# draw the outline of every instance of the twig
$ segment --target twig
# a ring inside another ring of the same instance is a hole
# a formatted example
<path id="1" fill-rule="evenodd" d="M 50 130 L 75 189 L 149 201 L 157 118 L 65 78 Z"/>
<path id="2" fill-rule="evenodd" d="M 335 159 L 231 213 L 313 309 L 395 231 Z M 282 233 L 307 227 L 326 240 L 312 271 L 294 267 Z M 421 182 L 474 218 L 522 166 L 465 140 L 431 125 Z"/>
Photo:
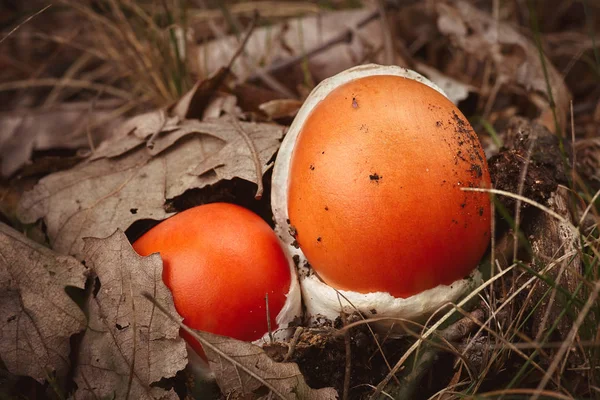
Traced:
<path id="1" fill-rule="evenodd" d="M 343 388 L 342 400 L 348 400 L 351 372 L 351 349 L 350 334 L 350 330 L 346 330 L 344 334 L 345 348 L 345 370 Z M 340 307 L 340 313 L 342 321 L 343 326 L 347 326 L 347 318 L 346 314 L 342 305 L 339 290 L 337 296 Z"/>
<path id="2" fill-rule="evenodd" d="M 135 373 L 136 360 L 137 350 L 137 339 L 138 337 L 135 298 L 133 290 L 133 285 L 132 283 L 133 279 L 131 275 L 131 271 L 129 271 L 129 278 L 128 282 L 129 290 L 131 298 L 131 304 L 133 319 L 132 318 L 133 341 L 133 349 L 131 362 L 127 386 L 127 390 L 125 398 L 128 400 L 133 386 L 133 380 Z"/>
<path id="3" fill-rule="evenodd" d="M 53 5 L 49 4 L 37 12 L 27 18 L 10 31 L 1 39 L 0 40 L 0 44 L 4 41 L 22 26 L 27 23 L 31 20 L 45 11 Z"/>
<path id="4" fill-rule="evenodd" d="M 274 341 L 271 324 L 271 318 L 269 304 L 269 300 L 268 293 L 266 293 L 265 296 L 266 309 L 266 313 L 268 332 L 268 333 L 271 345 Z"/>
<path id="5" fill-rule="evenodd" d="M 516 262 L 518 250 L 519 231 L 520 227 L 521 203 L 520 199 L 517 199 L 515 203 L 514 231 L 513 248 L 513 257 L 512 262 Z M 528 168 L 529 166 L 533 151 L 535 145 L 537 140 L 537 136 L 533 137 L 528 149 L 523 169 L 520 176 L 517 193 L 521 197 L 524 189 L 524 184 L 527 177 Z"/>
<path id="6" fill-rule="evenodd" d="M 262 74 L 271 74 L 280 70 L 287 68 L 324 51 L 336 45 L 344 42 L 348 42 L 352 39 L 354 30 L 362 27 L 380 16 L 380 11 L 376 10 L 366 16 L 357 22 L 355 26 L 347 29 L 343 31 L 329 40 L 312 49 L 297 55 L 278 62 L 273 63 L 267 67 L 260 69 L 248 77 L 248 81 L 254 81 L 260 79 Z"/>
<path id="7" fill-rule="evenodd" d="M 484 310 L 478 309 L 470 313 L 470 315 L 464 317 L 455 323 L 451 325 L 439 333 L 443 338 L 450 342 L 457 341 L 463 338 L 469 334 L 472 330 L 480 325 L 480 322 L 485 316 Z"/>
<path id="8" fill-rule="evenodd" d="M 230 71 L 234 63 L 237 59 L 243 52 L 256 26 L 259 16 L 258 12 L 255 12 L 249 26 L 246 30 L 246 32 L 243 38 L 231 59 L 230 60 L 226 68 Z"/>
<path id="9" fill-rule="evenodd" d="M 255 199 L 260 200 L 262 196 L 264 190 L 262 180 L 263 179 L 262 164 L 257 150 L 252 140 L 249 136 L 244 130 L 239 122 L 235 117 L 236 116 L 231 116 L 231 123 L 242 137 L 246 143 L 250 151 L 255 165 L 256 174 L 257 178 L 256 181 L 258 187 L 255 195 Z"/>
<path id="10" fill-rule="evenodd" d="M 292 356 L 299 341 L 301 335 L 304 329 L 303 327 L 297 327 L 295 331 L 294 335 L 291 341 L 288 346 L 288 350 L 286 356 L 284 357 L 283 362 L 285 362 L 289 360 Z"/>
<path id="11" fill-rule="evenodd" d="M 263 74 L 259 74 L 258 78 L 260 78 L 267 86 L 281 94 L 286 97 L 291 98 L 297 97 L 287 88 L 270 75 L 266 73 Z M 216 25 L 212 20 L 208 20 L 208 25 L 210 29 L 213 33 L 215 37 L 222 39 L 225 44 L 227 44 L 226 40 L 227 36 L 225 32 Z M 249 64 L 247 60 L 248 56 L 247 54 L 244 54 L 244 48 L 240 46 L 241 50 L 240 55 L 243 55 L 242 60 L 247 66 Z M 204 0 L 196 0 L 200 8 L 207 8 Z"/>
<path id="12" fill-rule="evenodd" d="M 573 149 L 573 147 L 575 143 L 575 127 L 574 116 L 573 101 L 571 98 L 570 102 L 571 132 L 571 148 Z M 573 150 L 571 152 L 572 158 L 572 182 L 574 186 L 574 184 L 577 176 L 576 165 L 576 152 L 577 151 Z"/>
<path id="13" fill-rule="evenodd" d="M 266 380 L 262 378 L 253 371 L 231 357 L 215 346 L 209 341 L 199 335 L 193 330 L 181 322 L 176 318 L 161 304 L 149 293 L 144 291 L 140 294 L 152 303 L 171 320 L 177 324 L 182 329 L 189 334 L 201 344 L 205 348 L 207 348 L 214 352 L 224 359 L 243 371 L 253 378 L 259 381 L 267 388 L 273 392 L 276 396 L 282 400 L 287 400 L 287 397 L 279 391 L 279 390 Z"/>

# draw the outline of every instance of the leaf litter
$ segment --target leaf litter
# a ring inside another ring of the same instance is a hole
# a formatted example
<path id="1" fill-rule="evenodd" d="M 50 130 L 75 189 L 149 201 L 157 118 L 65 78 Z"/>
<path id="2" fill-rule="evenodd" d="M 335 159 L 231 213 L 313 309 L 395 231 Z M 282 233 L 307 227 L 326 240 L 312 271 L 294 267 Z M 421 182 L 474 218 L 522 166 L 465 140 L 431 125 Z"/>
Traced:
<path id="1" fill-rule="evenodd" d="M 0 148 L 1 170 L 3 178 L 12 175 L 29 162 L 34 151 L 39 151 L 57 149 L 72 149 L 87 148 L 91 141 L 98 143 L 108 136 L 110 129 L 118 125 L 120 118 L 114 116 L 114 111 L 109 107 L 99 107 L 91 110 L 89 105 L 72 103 L 51 109 L 21 112 L 8 112 L 0 113 Z"/>
<path id="2" fill-rule="evenodd" d="M 544 54 L 540 57 L 538 49 L 533 42 L 507 23 L 494 20 L 490 15 L 482 11 L 465 1 L 458 1 L 452 4 L 440 2 L 436 7 L 438 15 L 437 25 L 441 32 L 451 38 L 454 44 L 468 53 L 481 59 L 485 58 L 493 61 L 499 74 L 499 78 L 505 85 L 515 84 L 526 89 L 530 94 L 531 99 L 541 112 L 540 118 L 543 124 L 556 133 L 552 112 L 552 108 L 556 105 L 558 122 L 561 132 L 565 131 L 569 106 L 571 95 L 562 76 Z M 548 81 L 545 76 L 543 62 L 547 65 L 548 75 Z"/>
<path id="3" fill-rule="evenodd" d="M 118 228 L 125 230 L 133 223 L 142 219 L 161 220 L 171 215 L 165 208 L 165 202 L 183 194 L 186 190 L 205 187 L 221 180 L 237 177 L 253 182 L 258 182 L 256 161 L 252 150 L 239 129 L 246 133 L 256 150 L 262 172 L 270 169 L 270 160 L 277 150 L 284 131 L 284 127 L 272 124 L 245 122 L 233 123 L 229 115 L 208 121 L 202 121 L 171 116 L 163 109 L 129 119 L 115 132 L 115 136 L 104 143 L 90 159 L 71 169 L 46 176 L 31 190 L 24 194 L 19 205 L 18 214 L 23 223 L 32 223 L 43 217 L 52 249 L 82 259 L 83 237 L 106 237 Z"/>
<path id="4" fill-rule="evenodd" d="M 70 369 L 70 336 L 86 328 L 86 319 L 84 313 L 69 297 L 65 291 L 65 285 L 83 289 L 86 279 L 86 268 L 73 257 L 56 255 L 53 251 L 26 238 L 18 232 L 0 222 L 0 319 L 2 323 L 0 330 L 0 357 L 10 372 L 17 375 L 27 375 L 41 382 L 51 377 L 54 372 L 59 376 L 64 376 Z"/>
<path id="5" fill-rule="evenodd" d="M 235 97 L 227 91 L 218 91 L 221 81 L 213 78 L 200 82 L 174 106 L 144 114 L 127 121 L 84 162 L 67 173 L 52 174 L 41 180 L 37 187 L 22 199 L 20 211 L 26 222 L 44 219 L 51 245 L 56 250 L 90 262 L 88 250 L 96 248 L 96 262 L 110 264 L 114 270 L 130 271 L 127 266 L 132 255 L 121 232 L 105 240 L 96 239 L 82 240 L 86 236 L 104 237 L 141 219 L 163 219 L 172 214 L 165 209 L 165 203 L 192 188 L 200 188 L 237 177 L 256 182 L 257 169 L 247 142 L 240 131 L 252 139 L 264 172 L 277 148 L 285 128 L 270 125 L 233 121 L 242 115 Z M 544 57 L 549 73 L 550 98 L 537 47 L 524 34 L 464 1 L 441 2 L 428 9 L 430 20 L 421 27 L 449 38 L 456 47 L 451 52 L 467 54 L 468 61 L 493 64 L 497 75 L 491 74 L 506 92 L 526 96 L 537 108 L 541 122 L 553 131 L 552 100 L 556 103 L 560 128 L 564 132 L 570 94 L 558 70 Z M 285 69 L 279 67 L 324 45 L 347 28 L 346 38 L 303 58 L 302 66 L 315 81 L 366 60 L 379 61 L 383 41 L 376 17 L 359 27 L 358 21 L 373 13 L 369 10 L 333 12 L 257 29 L 245 50 L 249 56 L 233 65 L 242 86 L 246 80 L 258 81 L 262 72 L 301 76 L 299 62 L 290 62 Z M 224 395 L 251 398 L 276 398 L 276 393 L 306 393 L 311 399 L 317 391 L 303 392 L 305 383 L 300 370 L 310 379 L 305 368 L 320 367 L 319 375 L 331 385 L 331 376 L 323 373 L 323 366 L 327 363 L 321 348 L 309 342 L 309 351 L 322 351 L 308 361 L 296 358 L 301 370 L 292 363 L 288 374 L 281 373 L 281 365 L 263 357 L 263 351 L 247 343 L 200 333 L 206 343 L 214 345 L 216 353 L 207 352 Z M 409 66 L 446 85 L 454 101 L 463 101 L 480 90 L 477 79 L 462 77 L 458 80 L 434 62 L 420 62 L 412 51 L 415 58 Z M 226 37 L 198 46 L 190 52 L 194 62 L 213 71 L 228 63 L 237 46 L 236 38 Z M 120 373 L 110 377 L 111 382 L 124 382 L 129 395 L 143 393 L 159 397 L 171 397 L 173 392 L 154 391 L 149 372 L 141 366 L 140 388 L 133 386 L 137 375 Z M 275 100 L 260 107 L 268 117 L 285 120 L 293 115 L 299 101 L 274 96 Z M 111 308 L 110 322 L 117 328 L 105 332 L 118 335 L 132 327 L 129 319 L 115 314 Z M 353 339 L 352 355 L 368 355 L 363 341 L 372 339 L 365 332 Z M 108 287 L 111 293 L 126 293 L 127 278 L 119 285 L 111 281 L 106 286 L 99 276 L 100 292 Z M 313 82 L 290 79 L 285 83 L 305 85 L 294 88 L 303 96 Z M 332 364 L 338 372 L 344 368 L 342 348 Z M 145 267 L 133 266 L 134 271 L 158 268 L 152 260 L 145 260 Z M 284 387 L 275 391 L 268 389 L 270 380 L 284 382 Z M 110 350 L 109 359 L 121 357 L 127 366 L 127 359 L 115 349 Z M 481 368 L 495 369 L 502 366 L 498 359 Z M 462 385 L 460 369 L 451 380 Z M 498 346 L 491 335 L 485 337 L 489 346 Z M 106 336 L 91 345 L 103 347 L 97 343 L 110 343 Z M 171 300 L 159 297 L 160 304 L 171 305 Z M 517 173 L 507 177 L 514 182 L 520 181 Z M 222 78 L 231 78 L 233 74 L 221 70 Z M 132 306 L 144 301 L 133 295 Z M 95 323 L 107 323 L 104 313 Z M 408 390 L 421 388 L 416 380 Z M 99 378 L 100 390 L 108 390 Z M 135 323 L 144 320 L 146 315 L 139 315 Z M 313 336 L 321 340 L 325 337 L 319 332 Z M 195 72 L 201 75 L 205 72 L 200 67 Z M 94 338 L 93 332 L 86 331 L 85 335 Z M 238 91 L 237 102 L 244 102 Z M 415 358 L 417 368 L 422 360 Z M 162 376 L 173 376 L 171 370 Z M 366 386 L 364 378 L 358 384 Z M 406 59 L 406 53 L 397 58 Z M 436 359 L 436 365 L 445 366 Z"/>
<path id="6" fill-rule="evenodd" d="M 223 394 L 229 398 L 272 398 L 284 400 L 300 400 L 304 399 L 319 400 L 335 400 L 339 398 L 337 392 L 334 388 L 311 389 L 307 384 L 297 364 L 288 362 L 277 362 L 267 355 L 262 348 L 254 344 L 206 332 L 193 330 L 179 323 L 182 328 L 201 343 L 211 370 Z M 142 295 L 172 320 L 175 320 L 173 313 L 164 307 L 159 299 L 147 292 Z"/>
<path id="7" fill-rule="evenodd" d="M 150 291 L 172 315 L 176 315 L 171 293 L 162 280 L 162 260 L 158 254 L 142 257 L 136 254 L 123 232 L 118 231 L 106 239 L 86 238 L 85 243 L 86 264 L 97 279 L 94 284 L 94 295 L 90 296 L 86 305 L 88 317 L 88 326 L 80 342 L 74 379 L 79 389 L 74 394 L 75 398 L 92 399 L 109 397 L 143 399 L 178 399 L 173 389 L 166 391 L 155 384 L 164 378 L 172 377 L 188 363 L 185 342 L 179 336 L 179 326 L 142 297 L 142 292 Z M 183 320 L 177 315 L 176 320 Z"/>
<path id="8" fill-rule="evenodd" d="M 266 396 L 270 390 L 274 393 L 274 398 L 288 399 L 293 400 L 299 399 L 334 400 L 338 398 L 336 390 L 332 388 L 312 389 L 308 386 L 297 364 L 293 363 L 281 363 L 273 361 L 260 347 L 252 344 L 204 332 L 196 332 L 204 341 L 213 347 L 204 346 L 210 366 L 222 391 L 226 394 L 245 395 L 260 393 L 261 388 Z"/>

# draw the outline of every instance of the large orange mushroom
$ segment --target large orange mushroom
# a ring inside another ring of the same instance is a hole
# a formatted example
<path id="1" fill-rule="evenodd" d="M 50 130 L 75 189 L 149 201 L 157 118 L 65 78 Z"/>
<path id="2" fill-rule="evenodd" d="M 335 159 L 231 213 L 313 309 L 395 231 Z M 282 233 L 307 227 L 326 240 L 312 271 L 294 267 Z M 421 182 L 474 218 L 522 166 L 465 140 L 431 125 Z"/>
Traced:
<path id="1" fill-rule="evenodd" d="M 147 232 L 132 245 L 141 256 L 159 252 L 163 261 L 163 280 L 172 293 L 176 310 L 184 319 L 184 323 L 191 328 L 248 341 L 258 341 L 267 334 L 269 326 L 266 309 L 266 297 L 268 296 L 271 329 L 285 328 L 294 317 L 300 314 L 300 301 L 295 272 L 273 230 L 257 215 L 239 206 L 225 203 L 214 203 L 188 209 L 162 222 Z M 198 353 L 202 354 L 201 346 L 182 330 L 182 335 Z"/>
<path id="2" fill-rule="evenodd" d="M 416 73 L 402 68 L 368 65 L 350 69 L 323 82 L 311 93 L 288 132 L 275 164 L 273 192 L 273 209 L 281 236 L 287 231 L 290 249 L 311 266 L 301 274 L 301 286 L 309 315 L 321 314 L 333 318 L 340 314 L 338 290 L 361 311 L 373 311 L 380 315 L 411 317 L 431 312 L 445 302 L 455 300 L 471 286 L 471 280 L 465 280 L 476 268 L 487 247 L 490 237 L 490 203 L 488 194 L 461 189 L 490 187 L 490 179 L 484 153 L 476 135 L 464 116 L 437 86 Z"/>

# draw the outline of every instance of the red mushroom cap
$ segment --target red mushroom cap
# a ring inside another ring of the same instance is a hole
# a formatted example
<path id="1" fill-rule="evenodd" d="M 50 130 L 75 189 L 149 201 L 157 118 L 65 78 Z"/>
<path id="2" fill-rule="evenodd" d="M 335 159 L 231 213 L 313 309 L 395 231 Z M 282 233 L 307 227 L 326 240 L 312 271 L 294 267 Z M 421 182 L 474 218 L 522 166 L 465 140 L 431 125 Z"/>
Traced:
<path id="1" fill-rule="evenodd" d="M 140 237 L 132 246 L 142 257 L 159 251 L 163 261 L 163 280 L 172 293 L 176 309 L 184 319 L 184 323 L 191 328 L 246 341 L 252 341 L 262 338 L 268 331 L 265 297 L 268 293 L 271 328 L 277 329 L 276 317 L 285 304 L 292 278 L 288 261 L 276 235 L 265 221 L 247 209 L 232 204 L 214 203 L 186 210 L 162 222 Z M 200 345 L 182 333 L 195 350 L 202 355 Z"/>

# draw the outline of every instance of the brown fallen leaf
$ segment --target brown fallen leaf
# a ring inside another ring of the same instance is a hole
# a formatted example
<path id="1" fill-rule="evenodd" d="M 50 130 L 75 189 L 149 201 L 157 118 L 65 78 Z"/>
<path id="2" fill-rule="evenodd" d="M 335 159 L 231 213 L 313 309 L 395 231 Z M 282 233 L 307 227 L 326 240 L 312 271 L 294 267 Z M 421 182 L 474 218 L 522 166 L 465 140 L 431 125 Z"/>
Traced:
<path id="1" fill-rule="evenodd" d="M 0 222 L 0 319 L 2 323 L 0 330 L 0 357 L 11 374 L 29 376 L 41 382 L 48 378 L 55 370 L 60 377 L 69 370 L 70 336 L 85 329 L 86 319 L 81 309 L 69 297 L 65 291 L 65 286 L 84 287 L 86 276 L 85 267 L 72 257 L 58 255 L 49 249 L 26 238 L 18 232 Z"/>
<path id="2" fill-rule="evenodd" d="M 109 138 L 100 144 L 91 157 L 92 160 L 108 157 L 117 157 L 146 143 L 150 140 L 155 138 L 159 133 L 164 133 L 176 130 L 180 119 L 176 117 L 169 117 L 164 109 L 159 109 L 130 118 L 117 128 Z"/>
<path id="3" fill-rule="evenodd" d="M 559 126 L 564 135 L 571 95 L 561 75 L 548 59 L 544 56 L 545 65 L 548 72 L 548 83 L 544 74 L 544 70 L 538 49 L 535 44 L 517 30 L 507 23 L 497 21 L 491 16 L 465 1 L 457 1 L 450 4 L 443 2 L 437 3 L 438 21 L 438 27 L 442 33 L 450 37 L 454 43 L 468 53 L 481 59 L 488 58 L 492 60 L 499 75 L 499 79 L 508 86 L 515 84 L 529 92 L 531 99 L 540 111 L 540 120 L 547 128 L 556 133 L 553 117 L 551 99 L 548 93 L 549 85 L 556 109 Z"/>
<path id="4" fill-rule="evenodd" d="M 107 136 L 108 132 L 120 122 L 120 118 L 114 114 L 110 107 L 98 107 L 90 111 L 90 105 L 86 104 L 63 104 L 58 109 L 42 110 L 29 110 L 0 113 L 0 154 L 2 176 L 10 176 L 30 160 L 32 152 L 36 150 L 66 149 L 89 148 L 88 128 L 96 145 Z"/>
<path id="5" fill-rule="evenodd" d="M 202 341 L 210 366 L 223 393 L 229 396 L 246 396 L 254 394 L 258 398 L 262 389 L 262 395 L 268 395 L 269 391 L 273 393 L 272 398 L 277 399 L 302 400 L 333 400 L 338 398 L 337 392 L 334 388 L 311 389 L 307 384 L 296 363 L 277 363 L 269 358 L 261 348 L 253 344 L 204 332 L 196 331 Z"/>
<path id="6" fill-rule="evenodd" d="M 334 388 L 312 389 L 306 384 L 305 380 L 296 363 L 285 363 L 275 362 L 259 346 L 231 338 L 194 330 L 184 325 L 166 305 L 162 300 L 149 292 L 145 292 L 141 294 L 167 318 L 176 323 L 184 330 L 199 341 L 202 345 L 211 369 L 222 392 L 228 398 L 260 399 L 267 398 L 298 400 L 334 400 L 338 398 L 337 392 Z"/>
<path id="7" fill-rule="evenodd" d="M 231 179 L 238 177 L 250 181 L 257 181 L 256 168 L 250 167 L 254 161 L 253 155 L 250 148 L 245 142 L 239 131 L 237 137 L 232 139 L 222 148 L 216 153 L 206 158 L 190 171 L 189 176 L 205 176 L 206 181 L 205 185 L 213 184 L 221 180 Z M 278 150 L 280 143 L 278 139 L 274 140 L 273 132 L 263 129 L 256 129 L 257 125 L 239 125 L 251 139 L 260 159 L 262 172 L 266 171 L 271 165 L 269 161 L 273 154 Z M 213 169 L 215 174 L 212 176 L 206 174 Z M 227 162 L 227 160 L 237 160 L 237 162 Z M 237 130 L 236 124 L 231 125 Z"/>
<path id="8" fill-rule="evenodd" d="M 73 397 L 79 399 L 115 398 L 148 399 L 179 399 L 173 390 L 166 391 L 152 384 L 164 378 L 171 378 L 188 363 L 185 342 L 179 336 L 179 326 L 142 297 L 141 291 L 150 291 L 172 315 L 177 316 L 171 293 L 162 281 L 162 262 L 158 253 L 144 258 L 136 254 L 122 231 L 118 231 L 106 239 L 86 238 L 84 251 L 87 264 L 97 277 L 96 286 L 97 294 L 89 298 L 88 305 L 89 323 L 80 345 L 74 379 L 78 387 Z"/>
<path id="9" fill-rule="evenodd" d="M 225 84 L 230 74 L 227 69 L 221 68 L 210 77 L 199 81 L 174 104 L 169 107 L 155 110 L 132 117 L 123 123 L 104 141 L 100 144 L 91 157 L 92 160 L 108 157 L 108 158 L 117 157 L 144 144 L 150 149 L 154 149 L 158 135 L 177 130 L 181 122 L 187 119 L 194 120 L 201 119 L 205 110 L 210 104 L 218 89 Z"/>
<path id="10" fill-rule="evenodd" d="M 24 193 L 19 205 L 18 215 L 21 221 L 29 223 L 44 219 L 52 248 L 60 252 L 82 258 L 83 236 L 106 237 L 118 228 L 125 230 L 135 221 L 143 219 L 161 220 L 171 215 L 164 210 L 165 201 L 180 195 L 190 188 L 202 188 L 223 179 L 229 179 L 236 176 L 256 182 L 256 167 L 247 144 L 234 124 L 227 118 L 209 122 L 202 122 L 195 120 L 184 120 L 175 128 L 152 116 L 163 129 L 168 126 L 169 131 L 160 133 L 155 137 L 152 148 L 145 146 L 148 135 L 155 136 L 148 125 L 142 130 L 145 134 L 137 135 L 135 130 L 129 130 L 127 151 L 119 140 L 111 140 L 112 147 L 108 145 L 103 147 L 103 156 L 81 164 L 71 169 L 46 176 L 30 191 Z M 263 171 L 267 171 L 269 161 L 277 149 L 284 131 L 283 127 L 276 125 L 238 122 L 252 140 L 259 156 Z"/>
<path id="11" fill-rule="evenodd" d="M 162 300 L 149 292 L 145 292 L 141 294 L 167 318 L 176 323 L 184 330 L 201 343 L 211 369 L 222 392 L 228 398 L 260 399 L 305 400 L 337 400 L 338 396 L 334 388 L 312 389 L 308 386 L 296 363 L 282 363 L 274 361 L 259 346 L 227 337 L 194 330 L 184 325 L 166 305 Z"/>

